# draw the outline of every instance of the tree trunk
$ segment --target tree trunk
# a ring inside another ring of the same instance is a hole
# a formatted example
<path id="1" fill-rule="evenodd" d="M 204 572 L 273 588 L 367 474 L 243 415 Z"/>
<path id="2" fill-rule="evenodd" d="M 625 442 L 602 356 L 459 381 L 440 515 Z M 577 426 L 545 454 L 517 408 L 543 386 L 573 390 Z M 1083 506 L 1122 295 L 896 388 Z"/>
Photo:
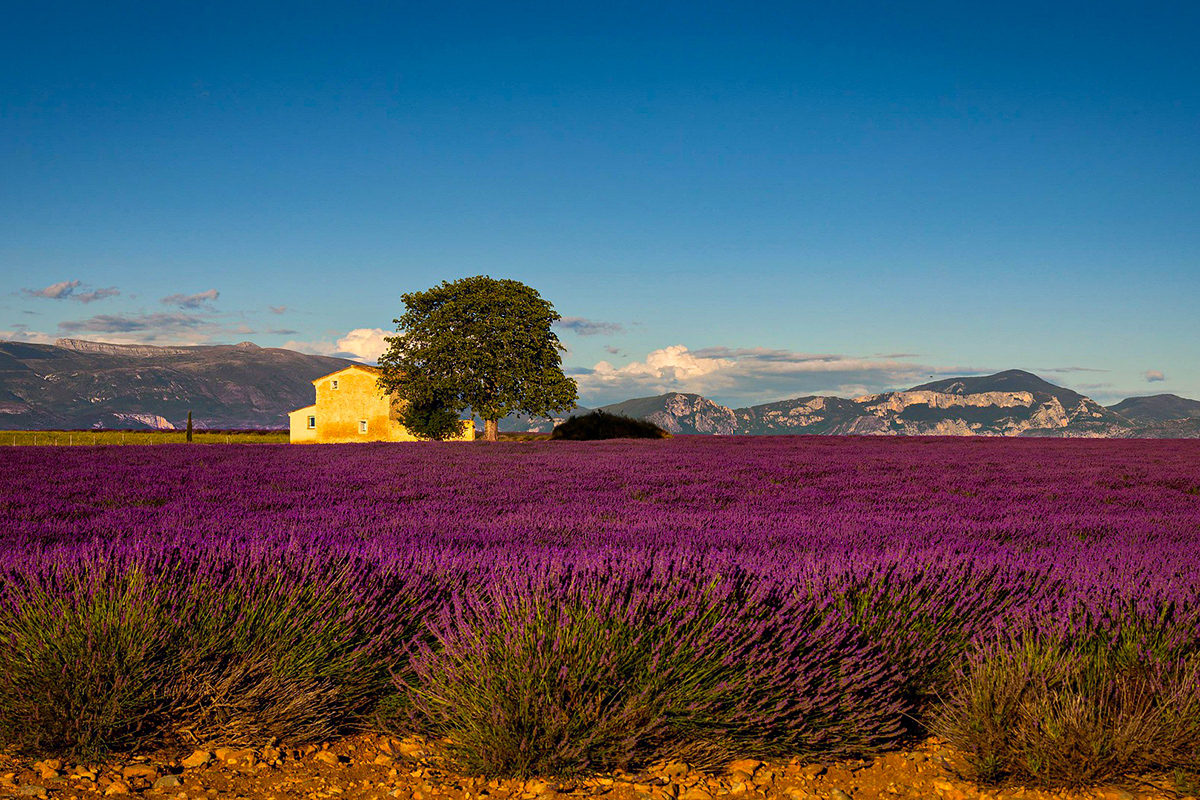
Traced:
<path id="1" fill-rule="evenodd" d="M 186 441 L 190 444 L 193 440 L 193 428 L 192 413 L 189 409 L 187 416 L 186 435 Z"/>
<path id="2" fill-rule="evenodd" d="M 498 420 L 494 419 L 485 420 L 485 433 L 484 437 L 486 441 L 494 442 L 498 440 Z"/>

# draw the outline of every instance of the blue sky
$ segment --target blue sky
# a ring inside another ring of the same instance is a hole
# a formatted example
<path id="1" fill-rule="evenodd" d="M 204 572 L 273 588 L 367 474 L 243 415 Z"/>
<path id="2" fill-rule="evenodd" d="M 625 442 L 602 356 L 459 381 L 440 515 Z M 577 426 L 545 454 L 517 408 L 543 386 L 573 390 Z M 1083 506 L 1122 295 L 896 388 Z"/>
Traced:
<path id="1" fill-rule="evenodd" d="M 682 389 L 735 405 L 814 393 L 854 394 L 906 386 L 943 375 L 1025 368 L 1105 401 L 1162 391 L 1200 398 L 1200 131 L 1200 5 L 1169 3 L 353 4 L 71 4 L 49 2 L 8 8 L 0 46 L 0 337 L 50 342 L 58 336 L 157 343 L 252 342 L 370 359 L 402 308 L 399 294 L 474 273 L 515 278 L 535 286 L 569 320 L 560 332 L 585 405 Z"/>

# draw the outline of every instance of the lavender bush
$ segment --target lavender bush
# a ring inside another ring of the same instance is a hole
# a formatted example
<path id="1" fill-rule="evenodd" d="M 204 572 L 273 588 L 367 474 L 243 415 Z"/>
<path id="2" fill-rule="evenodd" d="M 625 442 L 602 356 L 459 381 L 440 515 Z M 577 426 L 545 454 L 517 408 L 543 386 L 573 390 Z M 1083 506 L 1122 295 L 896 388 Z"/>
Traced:
<path id="1" fill-rule="evenodd" d="M 664 757 L 686 758 L 694 764 L 715 765 L 740 754 L 862 752 L 899 741 L 904 703 L 898 673 L 844 610 L 828 598 L 799 594 L 724 563 L 719 574 L 703 561 L 646 565 L 635 571 L 609 558 L 579 571 L 569 567 L 505 576 L 482 592 L 457 599 L 432 625 L 435 641 L 420 647 L 411 681 L 396 680 L 397 688 L 412 700 L 412 726 L 452 739 L 461 764 L 473 772 L 526 774 L 628 766 Z"/>
<path id="2" fill-rule="evenodd" d="M 1014 642 L 990 644 L 973 656 L 934 722 L 933 729 L 964 750 L 979 779 L 991 782 L 1009 780 L 1051 786 L 1088 784 L 1143 772 L 1195 771 L 1200 764 L 1200 659 L 1192 655 L 1167 657 L 1125 630 L 1116 637 L 1072 642 L 1062 638 L 1027 638 Z"/>
<path id="3" fill-rule="evenodd" d="M 5 574 L 5 613 L 0 614 L 0 638 L 7 646 L 0 649 L 0 739 L 28 751 L 92 754 L 103 748 L 130 746 L 159 730 L 162 713 L 169 707 L 171 627 L 160 592 L 137 570 L 111 572 L 102 568 L 78 573 Z"/>
<path id="4" fill-rule="evenodd" d="M 0 738 L 32 751 L 135 746 L 168 737 L 314 740 L 379 719 L 455 739 L 462 762 L 487 773 L 629 765 L 676 753 L 700 762 L 740 754 L 863 752 L 927 729 L 945 698 L 970 705 L 965 679 L 985 675 L 1011 641 L 1065 641 L 1071 646 L 1046 657 L 1063 660 L 1084 643 L 1137 638 L 1148 662 L 1163 666 L 1152 686 L 1184 686 L 1175 667 L 1197 651 L 1197 577 L 1200 573 L 1200 442 L 678 437 L 654 442 L 273 446 L 11 448 L 0 454 L 0 639 Z M 1185 765 L 1186 735 L 1158 739 L 1157 765 Z M 1195 721 L 1181 699 L 1157 705 L 1176 734 Z"/>

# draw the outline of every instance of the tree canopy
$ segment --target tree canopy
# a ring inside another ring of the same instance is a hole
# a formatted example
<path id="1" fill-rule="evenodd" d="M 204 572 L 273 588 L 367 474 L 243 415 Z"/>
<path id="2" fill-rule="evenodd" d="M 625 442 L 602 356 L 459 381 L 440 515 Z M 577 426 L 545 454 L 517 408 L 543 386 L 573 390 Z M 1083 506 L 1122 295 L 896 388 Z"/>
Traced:
<path id="1" fill-rule="evenodd" d="M 476 276 L 401 295 L 407 311 L 395 321 L 399 335 L 388 338 L 389 347 L 380 359 L 380 385 L 408 403 L 408 415 L 416 425 L 423 419 L 431 421 L 433 431 L 416 431 L 424 435 L 435 435 L 451 413 L 456 414 L 468 408 L 485 420 L 486 439 L 495 440 L 499 418 L 517 411 L 540 417 L 576 406 L 577 384 L 563 373 L 560 354 L 565 349 L 550 326 L 561 317 L 533 288 L 514 280 Z"/>

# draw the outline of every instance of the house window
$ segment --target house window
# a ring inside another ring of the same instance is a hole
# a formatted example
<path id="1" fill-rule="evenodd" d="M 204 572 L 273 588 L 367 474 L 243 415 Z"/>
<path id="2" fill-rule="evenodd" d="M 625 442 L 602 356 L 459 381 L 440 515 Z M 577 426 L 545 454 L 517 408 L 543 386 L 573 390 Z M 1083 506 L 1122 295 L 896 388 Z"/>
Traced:
<path id="1" fill-rule="evenodd" d="M 316 416 L 310 415 L 307 419 L 307 427 L 310 429 L 315 429 L 316 425 Z"/>
<path id="2" fill-rule="evenodd" d="M 332 387 L 332 389 L 336 389 L 335 390 L 339 388 L 339 382 L 336 378 L 331 381 Z"/>
<path id="3" fill-rule="evenodd" d="M 367 433 L 368 429 L 368 422 L 365 420 L 359 420 L 359 433 Z"/>

